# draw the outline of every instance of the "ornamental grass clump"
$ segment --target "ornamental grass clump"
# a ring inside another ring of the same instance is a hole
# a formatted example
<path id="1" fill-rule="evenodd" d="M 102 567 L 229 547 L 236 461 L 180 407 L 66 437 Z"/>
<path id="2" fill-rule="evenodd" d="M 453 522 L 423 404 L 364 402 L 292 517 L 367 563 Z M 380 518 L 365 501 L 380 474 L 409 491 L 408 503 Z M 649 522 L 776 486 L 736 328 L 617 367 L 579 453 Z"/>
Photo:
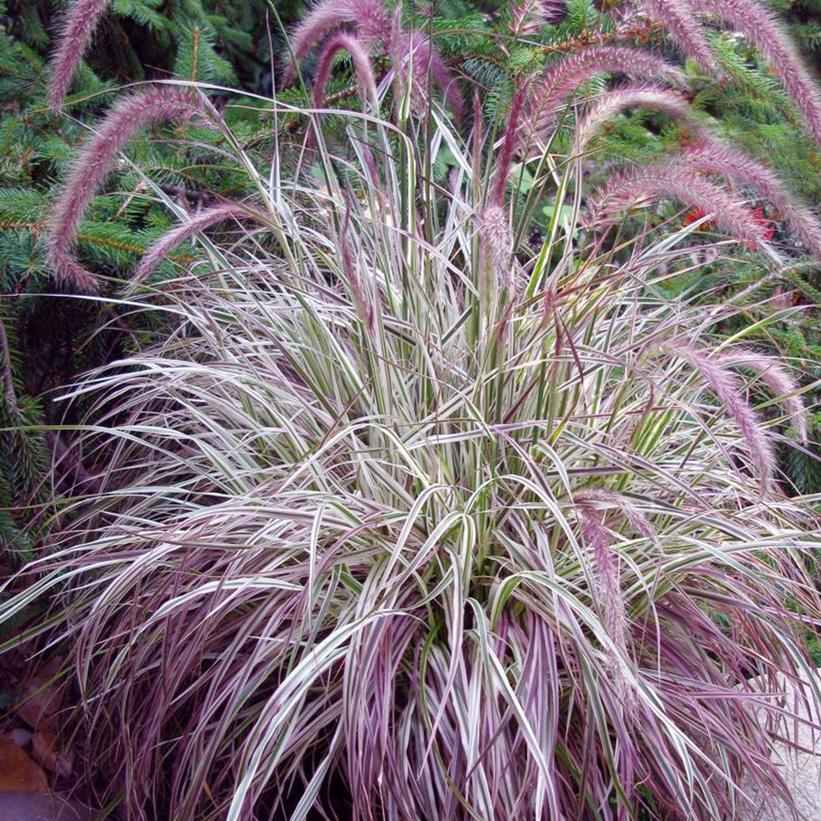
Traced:
<path id="1" fill-rule="evenodd" d="M 257 193 L 242 204 L 220 203 L 182 222 L 157 243 L 118 305 L 125 311 L 162 311 L 172 329 L 166 337 L 84 377 L 62 397 L 85 415 L 72 451 L 91 481 L 61 507 L 50 551 L 23 571 L 29 585 L 2 604 L 2 621 L 48 595 L 51 611 L 28 635 L 67 648 L 67 683 L 78 696 L 77 732 L 99 801 L 120 800 L 127 819 L 387 819 L 732 818 L 751 806 L 742 778 L 777 798 L 786 788 L 769 754 L 777 740 L 795 737 L 791 708 L 778 700 L 788 681 L 817 703 L 804 632 L 819 625 L 820 597 L 805 565 L 820 527 L 809 499 L 788 495 L 775 446 L 804 446 L 807 428 L 801 374 L 754 347 L 744 331 L 722 342 L 717 322 L 734 306 L 664 296 L 661 286 L 703 241 L 691 227 L 630 233 L 612 248 L 588 230 L 582 159 L 538 151 L 511 131 L 527 110 L 554 110 L 590 73 L 624 65 L 623 52 L 598 52 L 516 99 L 507 133 L 494 140 L 477 103 L 470 132 L 454 124 L 426 89 L 427 110 L 416 120 L 416 73 L 395 71 L 360 112 L 340 110 L 352 145 L 324 139 L 323 111 L 309 110 L 311 171 L 257 168 L 224 122 L 220 161 L 249 173 Z M 759 225 L 730 190 L 680 161 L 665 167 L 665 188 L 631 181 L 632 193 L 673 195 L 709 210 L 732 238 L 714 245 L 727 259 L 768 247 Z M 161 285 L 148 276 L 170 247 L 224 221 L 231 222 L 230 240 L 211 235 L 202 258 Z M 340 48 L 341 4 L 323 3 L 296 56 L 323 41 Z M 553 207 L 545 238 L 533 244 L 521 221 L 545 200 Z M 525 195 L 507 185 L 524 166 L 542 169 Z M 260 112 L 299 115 L 288 103 L 259 98 Z M 607 219 L 631 202 L 615 188 Z M 678 113 L 679 101 L 653 89 L 651 98 Z"/>
<path id="2" fill-rule="evenodd" d="M 808 506 L 780 490 L 772 445 L 803 424 L 800 390 L 784 366 L 746 348 L 720 349 L 700 307 L 654 296 L 655 271 L 671 237 L 651 240 L 627 262 L 577 246 L 578 215 L 535 255 L 522 244 L 509 250 L 513 282 L 499 280 L 505 255 L 487 253 L 470 179 L 483 173 L 455 132 L 438 119 L 439 136 L 420 159 L 406 130 L 369 124 L 393 138 L 392 175 L 370 187 L 373 169 L 346 162 L 344 182 L 319 141 L 324 180 L 266 189 L 256 217 L 224 209 L 214 217 L 240 220 L 247 235 L 164 286 L 161 300 L 143 286 L 128 304 L 132 310 L 160 305 L 177 328 L 165 341 L 91 374 L 70 392 L 92 407 L 76 453 L 97 472 L 95 488 L 61 513 L 65 525 L 29 588 L 5 606 L 5 614 L 48 591 L 61 597 L 47 633 L 70 648 L 89 766 L 105 771 L 129 818 L 305 818 L 313 807 L 340 818 L 729 817 L 747 800 L 738 786 L 744 771 L 777 793 L 782 784 L 768 754 L 774 736 L 791 734 L 783 708 L 747 688 L 756 674 L 797 678 L 809 666 L 800 634 L 819 604 L 802 556 L 814 544 Z M 445 144 L 457 163 L 449 187 L 419 187 Z M 755 410 L 746 390 L 749 380 L 765 374 L 778 413 Z M 754 714 L 769 711 L 774 735 L 762 733 Z M 514 236 L 508 208 L 495 206 L 495 218 Z"/>

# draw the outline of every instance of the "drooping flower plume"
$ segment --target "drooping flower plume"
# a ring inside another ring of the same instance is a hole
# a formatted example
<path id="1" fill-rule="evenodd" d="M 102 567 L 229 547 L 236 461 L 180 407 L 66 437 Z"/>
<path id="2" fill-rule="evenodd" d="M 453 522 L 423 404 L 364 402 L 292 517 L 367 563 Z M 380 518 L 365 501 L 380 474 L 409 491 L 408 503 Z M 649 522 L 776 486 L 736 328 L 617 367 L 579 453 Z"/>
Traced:
<path id="1" fill-rule="evenodd" d="M 340 0 L 324 0 L 314 6 L 292 33 L 289 41 L 294 62 L 287 67 L 284 79 L 286 84 L 293 81 L 297 64 L 306 58 L 310 52 L 321 45 L 326 38 L 343 26 L 354 27 L 360 41 L 367 50 L 380 40 L 385 43 L 390 41 L 391 22 L 379 0 L 353 0 L 347 3 Z"/>
<path id="2" fill-rule="evenodd" d="M 751 189 L 764 198 L 779 212 L 796 236 L 821 260 L 821 221 L 789 191 L 775 172 L 768 166 L 706 135 L 701 145 L 683 152 L 680 160 L 699 172 L 718 174 Z"/>
<path id="3" fill-rule="evenodd" d="M 129 285 L 129 290 L 145 281 L 173 248 L 209 227 L 223 221 L 231 220 L 240 221 L 250 219 L 260 222 L 265 220 L 257 210 L 236 202 L 225 202 L 213 205 L 173 228 L 154 243 L 145 253 Z"/>
<path id="4" fill-rule="evenodd" d="M 583 153 L 587 144 L 601 126 L 611 118 L 624 111 L 636 108 L 645 108 L 654 110 L 684 122 L 694 135 L 701 135 L 705 133 L 705 129 L 694 113 L 692 107 L 683 96 L 663 86 L 646 84 L 638 84 L 619 87 L 604 93 L 580 120 L 577 126 L 574 151 L 577 155 Z"/>
<path id="5" fill-rule="evenodd" d="M 805 118 L 809 130 L 816 143 L 821 147 L 821 92 L 789 37 L 785 32 L 774 11 L 753 0 L 686 0 L 693 10 L 715 16 L 728 23 L 755 45 L 782 83 L 785 89 Z"/>
<path id="6" fill-rule="evenodd" d="M 775 452 L 770 437 L 763 427 L 757 415 L 745 397 L 742 382 L 730 368 L 730 364 L 740 364 L 729 355 L 713 357 L 708 352 L 681 342 L 667 343 L 667 350 L 690 366 L 703 378 L 736 423 L 746 446 L 746 453 L 759 479 L 763 492 L 767 493 L 772 487 L 776 464 Z"/>
<path id="7" fill-rule="evenodd" d="M 325 0 L 314 7 L 292 34 L 291 49 L 295 63 L 302 61 L 313 49 L 322 47 L 327 38 L 345 26 L 356 36 L 356 44 L 367 54 L 389 54 L 397 64 L 394 68 L 400 72 L 411 70 L 417 98 L 426 96 L 429 86 L 428 77 L 441 90 L 444 100 L 456 117 L 461 119 L 464 113 L 464 101 L 450 69 L 427 37 L 417 30 L 403 30 L 400 18 L 388 15 L 379 0 L 354 0 L 350 3 L 339 0 Z M 291 64 L 286 71 L 285 83 L 293 82 L 296 64 Z M 326 85 L 331 65 L 326 65 L 320 80 Z M 362 75 L 354 60 L 358 80 L 362 85 Z M 344 47 L 337 44 L 336 51 Z"/>
<path id="8" fill-rule="evenodd" d="M 464 118 L 465 110 L 464 99 L 456 81 L 446 62 L 424 34 L 416 29 L 398 32 L 394 52 L 399 61 L 396 70 L 412 79 L 412 89 L 417 108 L 423 109 L 428 100 L 431 81 L 441 92 L 444 102 L 451 110 L 456 119 L 460 121 Z"/>
<path id="9" fill-rule="evenodd" d="M 341 51 L 346 51 L 350 54 L 363 100 L 376 100 L 376 87 L 372 67 L 366 51 L 357 37 L 341 32 L 337 32 L 324 43 L 317 65 L 312 89 L 313 103 L 318 109 L 324 105 L 325 91 L 331 72 L 335 56 Z"/>
<path id="10" fill-rule="evenodd" d="M 617 46 L 599 46 L 586 49 L 563 59 L 546 73 L 531 101 L 530 109 L 537 131 L 542 132 L 549 128 L 567 99 L 578 87 L 598 74 L 607 73 L 623 74 L 642 80 L 660 80 L 676 85 L 684 85 L 684 79 L 678 68 L 659 57 L 639 49 Z"/>
<path id="11" fill-rule="evenodd" d="M 694 59 L 705 69 L 712 70 L 716 68 L 715 57 L 706 38 L 702 27 L 686 3 L 675 0 L 641 0 L 641 5 L 648 15 L 664 26 L 670 33 L 674 41 L 686 54 Z"/>
<path id="12" fill-rule="evenodd" d="M 689 208 L 699 209 L 706 215 L 711 215 L 720 229 L 749 247 L 756 248 L 768 241 L 766 227 L 753 217 L 752 212 L 731 195 L 728 191 L 697 174 L 693 169 L 674 162 L 668 162 L 649 167 L 616 174 L 594 197 L 590 205 L 591 225 L 596 228 L 606 229 L 613 225 L 619 213 L 645 200 L 671 199 L 678 200 Z"/>
<path id="13" fill-rule="evenodd" d="M 67 10 L 62 22 L 58 45 L 51 64 L 51 77 L 49 87 L 49 104 L 55 113 L 61 110 L 68 90 L 99 19 L 109 4 L 109 0 L 75 0 Z"/>
<path id="14" fill-rule="evenodd" d="M 563 18 L 566 10 L 566 3 L 562 0 L 521 0 L 512 6 L 510 13 L 509 31 L 515 36 L 535 34 L 541 26 L 548 24 L 555 24 Z"/>
<path id="15" fill-rule="evenodd" d="M 735 348 L 720 355 L 720 363 L 727 367 L 740 367 L 754 372 L 758 378 L 781 404 L 789 421 L 794 428 L 799 441 L 805 445 L 808 441 L 808 413 L 798 394 L 800 387 L 788 370 L 774 357 L 746 348 Z"/>
<path id="16" fill-rule="evenodd" d="M 54 207 L 48 241 L 48 260 L 54 272 L 57 282 L 84 291 L 95 290 L 95 277 L 75 260 L 72 251 L 79 224 L 100 185 L 104 182 L 117 156 L 134 134 L 152 123 L 189 120 L 195 118 L 206 120 L 211 115 L 205 103 L 189 90 L 170 86 L 155 86 L 126 97 L 109 112 L 96 131 L 85 144 Z"/>

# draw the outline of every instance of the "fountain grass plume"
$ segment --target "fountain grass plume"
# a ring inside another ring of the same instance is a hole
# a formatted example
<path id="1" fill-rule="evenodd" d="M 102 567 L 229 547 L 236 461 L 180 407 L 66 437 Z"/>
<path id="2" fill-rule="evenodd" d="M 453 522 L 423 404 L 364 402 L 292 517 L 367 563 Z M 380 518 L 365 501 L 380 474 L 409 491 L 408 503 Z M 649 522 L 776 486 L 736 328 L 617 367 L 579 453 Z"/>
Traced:
<path id="1" fill-rule="evenodd" d="M 785 185 L 775 172 L 768 166 L 708 135 L 704 135 L 701 144 L 682 153 L 679 161 L 700 172 L 720 174 L 732 182 L 742 184 L 767 200 L 778 212 L 794 233 L 815 256 L 821 259 L 821 222 Z"/>
<path id="2" fill-rule="evenodd" d="M 323 108 L 326 88 L 331 73 L 335 56 L 341 51 L 347 51 L 351 58 L 363 102 L 371 101 L 376 103 L 377 96 L 375 80 L 371 64 L 366 50 L 357 37 L 343 32 L 337 32 L 327 39 L 323 45 L 319 56 L 313 80 L 312 93 L 313 104 L 318 108 Z"/>
<path id="3" fill-rule="evenodd" d="M 171 86 L 154 86 L 123 98 L 112 108 L 86 142 L 65 183 L 52 212 L 48 240 L 47 258 L 58 283 L 81 291 L 96 290 L 96 279 L 73 257 L 73 247 L 80 222 L 97 191 L 105 180 L 117 156 L 136 133 L 152 123 L 189 120 L 197 118 L 207 121 L 212 113 L 199 96 L 188 89 Z"/>
<path id="4" fill-rule="evenodd" d="M 512 257 L 514 237 L 509 218 L 504 207 L 495 203 L 490 203 L 482 212 L 479 225 L 481 241 L 486 251 L 488 261 L 496 283 L 507 291 L 509 298 L 514 298 L 516 291 L 516 285 L 514 261 Z"/>
<path id="5" fill-rule="evenodd" d="M 512 6 L 510 13 L 510 21 L 507 29 L 515 36 L 529 35 L 536 34 L 541 27 L 547 24 L 554 24 L 562 20 L 566 9 L 565 0 L 521 0 Z"/>
<path id="6" fill-rule="evenodd" d="M 745 397 L 742 382 L 730 368 L 730 364 L 739 364 L 731 355 L 726 359 L 721 356 L 712 357 L 709 352 L 682 342 L 672 342 L 665 346 L 670 353 L 684 361 L 704 379 L 738 427 L 746 446 L 746 454 L 760 481 L 762 491 L 766 494 L 772 490 L 776 466 L 776 459 L 773 444 L 769 435 L 762 426 L 761 421 Z"/>
<path id="7" fill-rule="evenodd" d="M 622 85 L 606 91 L 589 109 L 577 124 L 574 151 L 578 156 L 583 153 L 589 141 L 600 127 L 611 118 L 624 111 L 636 108 L 644 108 L 657 111 L 683 122 L 694 136 L 703 136 L 706 132 L 706 128 L 695 114 L 693 108 L 684 96 L 663 86 L 648 84 Z"/>
<path id="8" fill-rule="evenodd" d="M 714 220 L 720 229 L 750 248 L 760 248 L 768 239 L 766 227 L 756 220 L 750 209 L 741 204 L 729 191 L 701 177 L 690 167 L 672 162 L 668 162 L 615 174 L 594 196 L 590 205 L 590 223 L 593 228 L 605 230 L 613 226 L 622 212 L 646 200 L 673 199 L 681 202 L 689 208 L 699 209 Z"/>
<path id="9" fill-rule="evenodd" d="M 682 73 L 677 67 L 661 58 L 640 49 L 618 46 L 597 46 L 585 49 L 563 59 L 547 71 L 531 98 L 530 111 L 538 134 L 551 127 L 557 114 L 567 99 L 580 85 L 601 73 L 623 74 L 642 80 L 661 80 L 682 87 L 685 83 Z"/>
<path id="10" fill-rule="evenodd" d="M 375 51 L 390 55 L 396 64 L 395 70 L 400 73 L 412 66 L 414 96 L 419 109 L 427 102 L 431 79 L 441 91 L 445 103 L 460 121 L 465 113 L 464 99 L 447 64 L 425 34 L 416 29 L 406 30 L 401 27 L 401 7 L 397 6 L 393 15 L 388 15 L 379 0 L 355 0 L 349 3 L 338 0 L 326 0 L 317 5 L 295 29 L 291 39 L 293 62 L 286 71 L 285 83 L 292 82 L 295 76 L 295 67 L 313 48 L 321 48 L 326 39 L 343 26 L 350 28 L 355 40 L 334 40 L 333 50 L 328 57 L 343 47 L 351 53 L 360 87 L 365 79 L 363 70 L 364 56 Z M 322 62 L 326 54 L 323 50 L 314 83 L 321 87 L 323 97 L 331 64 Z M 358 52 L 355 57 L 351 48 Z"/>
<path id="11" fill-rule="evenodd" d="M 714 53 L 707 40 L 703 28 L 687 3 L 679 0 L 640 0 L 641 7 L 652 18 L 663 25 L 669 32 L 674 43 L 686 54 L 692 58 L 708 71 L 715 71 L 717 67 Z"/>
<path id="12" fill-rule="evenodd" d="M 503 206 L 508 179 L 513 159 L 521 144 L 522 136 L 522 128 L 521 119 L 527 99 L 528 93 L 527 83 L 522 83 L 514 93 L 506 120 L 506 124 L 501 147 L 499 153 L 499 159 L 494 174 L 494 178 L 489 198 L 489 203 L 496 206 Z"/>
<path id="13" fill-rule="evenodd" d="M 602 617 L 607 633 L 613 644 L 613 649 L 604 651 L 608 657 L 607 665 L 616 681 L 618 696 L 628 705 L 634 705 L 634 698 L 623 669 L 629 656 L 628 645 L 628 621 L 620 578 L 619 555 L 613 544 L 606 525 L 606 513 L 584 499 L 576 497 L 577 514 L 581 523 L 581 536 L 592 553 L 594 573 L 597 589 L 596 600 L 602 611 Z"/>
<path id="14" fill-rule="evenodd" d="M 57 48 L 51 62 L 51 74 L 48 91 L 49 105 L 54 113 L 61 112 L 67 92 L 100 17 L 109 5 L 109 0 L 74 0 L 64 14 L 59 32 Z"/>
<path id="15" fill-rule="evenodd" d="M 210 227 L 223 221 L 232 220 L 240 223 L 248 219 L 264 224 L 266 220 L 264 215 L 256 209 L 237 202 L 222 202 L 211 206 L 191 216 L 185 221 L 174 227 L 152 244 L 146 252 L 129 283 L 128 292 L 140 285 L 155 271 L 157 267 L 174 247 Z"/>
<path id="16" fill-rule="evenodd" d="M 429 105 L 431 81 L 440 90 L 443 100 L 458 122 L 464 121 L 466 107 L 463 95 L 455 79 L 446 62 L 427 36 L 417 29 L 398 31 L 394 52 L 400 64 L 395 69 L 408 75 L 408 67 L 411 71 L 408 76 L 412 82 L 412 90 L 416 108 L 421 111 Z"/>
<path id="17" fill-rule="evenodd" d="M 736 347 L 731 350 L 722 352 L 718 357 L 720 364 L 726 367 L 738 367 L 752 371 L 784 409 L 788 423 L 794 428 L 797 439 L 803 444 L 807 444 L 809 440 L 808 425 L 808 412 L 799 395 L 800 386 L 793 376 L 776 357 L 743 347 Z"/>
<path id="18" fill-rule="evenodd" d="M 310 52 L 321 45 L 325 39 L 343 26 L 350 26 L 355 30 L 360 41 L 367 50 L 381 40 L 385 45 L 390 41 L 391 29 L 390 17 L 386 14 L 380 0 L 352 0 L 348 2 L 341 0 L 324 0 L 315 5 L 303 19 L 290 35 L 289 43 L 293 59 L 286 69 L 284 80 L 286 84 L 293 82 L 298 64 L 305 59 Z"/>
<path id="19" fill-rule="evenodd" d="M 816 143 L 821 147 L 821 92 L 816 81 L 805 66 L 801 57 L 779 20 L 776 12 L 753 0 L 686 0 L 692 10 L 712 15 L 726 22 L 755 45 L 772 70 L 779 78 L 788 94 L 805 119 L 809 131 Z"/>

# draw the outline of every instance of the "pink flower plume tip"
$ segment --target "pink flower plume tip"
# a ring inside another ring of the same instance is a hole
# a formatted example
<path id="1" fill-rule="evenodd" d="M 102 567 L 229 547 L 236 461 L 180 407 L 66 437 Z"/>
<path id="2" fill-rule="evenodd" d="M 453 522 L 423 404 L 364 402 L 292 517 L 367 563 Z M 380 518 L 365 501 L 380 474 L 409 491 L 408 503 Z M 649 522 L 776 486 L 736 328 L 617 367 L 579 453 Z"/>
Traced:
<path id="1" fill-rule="evenodd" d="M 117 156 L 136 132 L 154 123 L 169 121 L 183 121 L 196 118 L 207 122 L 211 112 L 207 103 L 188 89 L 171 86 L 154 86 L 125 97 L 108 113 L 82 149 L 54 206 L 48 238 L 48 260 L 59 280 L 80 290 L 86 290 L 89 283 L 94 281 L 94 276 L 73 259 L 73 247 L 80 222 L 97 191 L 105 180 Z"/>
<path id="2" fill-rule="evenodd" d="M 700 123 L 688 101 L 680 94 L 663 86 L 648 84 L 637 84 L 620 86 L 604 93 L 579 122 L 576 130 L 575 153 L 581 154 L 589 141 L 600 127 L 611 118 L 629 109 L 642 108 L 654 110 L 684 122 L 692 133 L 699 136 L 706 133 L 704 126 Z"/>
<path id="3" fill-rule="evenodd" d="M 713 71 L 717 68 L 713 52 L 706 38 L 702 27 L 698 20 L 693 14 L 687 3 L 679 0 L 641 0 L 641 5 L 647 14 L 667 29 L 678 46 L 704 68 Z"/>
<path id="4" fill-rule="evenodd" d="M 55 113 L 60 112 L 72 80 L 87 48 L 92 35 L 100 17 L 108 6 L 109 0 L 75 0 L 67 10 L 63 18 L 56 51 L 51 64 L 51 77 L 48 92 L 49 105 Z"/>
<path id="5" fill-rule="evenodd" d="M 773 71 L 781 81 L 785 89 L 805 119 L 810 133 L 817 144 L 821 147 L 821 91 L 780 22 L 775 12 L 754 0 L 687 0 L 693 11 L 710 14 L 729 24 L 756 46 Z"/>
<path id="6" fill-rule="evenodd" d="M 615 175 L 596 195 L 590 207 L 590 223 L 592 227 L 604 230 L 613 225 L 617 214 L 647 200 L 674 199 L 713 217 L 719 228 L 750 248 L 758 248 L 764 245 L 769 237 L 767 226 L 757 219 L 750 209 L 739 203 L 730 192 L 702 177 L 691 168 L 670 162 Z"/>
<path id="7" fill-rule="evenodd" d="M 173 228 L 160 238 L 147 250 L 136 271 L 128 291 L 145 281 L 173 248 L 209 227 L 220 222 L 230 220 L 241 221 L 248 218 L 262 223 L 265 217 L 256 210 L 235 202 L 226 202 L 213 205 Z"/>
<path id="8" fill-rule="evenodd" d="M 695 348 L 683 342 L 671 342 L 666 347 L 673 355 L 687 363 L 701 376 L 735 422 L 745 443 L 747 455 L 760 480 L 762 490 L 766 493 L 771 489 L 776 468 L 776 457 L 771 438 L 762 426 L 760 420 L 746 398 L 741 379 L 729 368 L 730 364 L 740 364 L 736 354 L 713 357 L 706 351 Z M 769 380 L 774 373 L 770 371 Z"/>
<path id="9" fill-rule="evenodd" d="M 685 84 L 683 76 L 677 67 L 661 58 L 640 49 L 617 46 L 598 46 L 588 48 L 565 58 L 548 70 L 540 83 L 540 87 L 531 100 L 530 109 L 537 131 L 541 132 L 549 128 L 568 97 L 585 82 L 602 73 L 624 74 L 640 80 L 658 80 L 681 86 Z"/>
<path id="10" fill-rule="evenodd" d="M 817 258 L 821 259 L 821 223 L 811 210 L 793 195 L 771 168 L 747 155 L 704 134 L 702 144 L 683 153 L 681 161 L 701 173 L 716 174 L 723 176 L 732 182 L 745 186 L 768 201 L 781 215 L 788 226 L 801 241 Z"/>
<path id="11" fill-rule="evenodd" d="M 350 55 L 363 101 L 376 101 L 377 97 L 375 78 L 367 52 L 357 37 L 340 31 L 328 38 L 323 46 L 318 60 L 314 78 L 312 93 L 314 105 L 318 108 L 323 108 L 326 88 L 331 72 L 334 58 L 339 51 L 346 51 Z"/>

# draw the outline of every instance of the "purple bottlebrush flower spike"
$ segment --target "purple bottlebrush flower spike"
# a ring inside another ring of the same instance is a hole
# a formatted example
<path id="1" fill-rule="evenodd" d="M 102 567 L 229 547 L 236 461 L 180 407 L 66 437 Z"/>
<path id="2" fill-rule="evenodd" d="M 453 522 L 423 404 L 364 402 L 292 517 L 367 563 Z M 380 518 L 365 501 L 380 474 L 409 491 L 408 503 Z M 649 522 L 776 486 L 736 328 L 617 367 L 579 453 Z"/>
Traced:
<path id="1" fill-rule="evenodd" d="M 371 64 L 366 51 L 357 37 L 342 32 L 338 32 L 329 38 L 323 46 L 317 65 L 312 92 L 314 107 L 321 108 L 324 104 L 325 91 L 331 71 L 334 58 L 339 51 L 346 51 L 350 54 L 362 97 L 363 101 L 369 98 L 376 102 L 376 86 Z"/>
<path id="2" fill-rule="evenodd" d="M 397 6 L 394 16 L 387 15 L 380 0 L 355 0 L 351 3 L 340 0 L 326 0 L 316 6 L 294 32 L 291 43 L 294 60 L 299 63 L 314 48 L 322 44 L 328 36 L 343 26 L 350 26 L 362 50 L 366 53 L 377 48 L 394 58 L 397 74 L 411 62 L 417 99 L 425 99 L 429 76 L 440 89 L 445 102 L 459 120 L 464 116 L 464 100 L 446 63 L 425 36 L 417 30 L 405 31 L 401 28 L 401 6 Z M 285 83 L 291 82 L 296 74 L 293 64 L 286 70 Z M 357 68 L 360 84 L 362 79 Z"/>
<path id="3" fill-rule="evenodd" d="M 796 236 L 821 260 L 821 223 L 807 207 L 802 206 L 790 192 L 772 169 L 744 154 L 711 138 L 706 137 L 702 145 L 683 153 L 682 161 L 700 172 L 718 174 L 752 189 L 769 201 L 781 214 Z"/>
<path id="4" fill-rule="evenodd" d="M 646 516 L 636 506 L 630 498 L 621 494 L 606 490 L 598 489 L 589 489 L 574 497 L 577 502 L 596 501 L 608 503 L 617 507 L 624 515 L 628 523 L 634 531 L 654 544 L 658 544 L 658 536 Z"/>
<path id="5" fill-rule="evenodd" d="M 597 129 L 612 117 L 623 111 L 634 108 L 646 108 L 656 110 L 685 122 L 691 131 L 698 136 L 706 133 L 704 128 L 695 115 L 691 106 L 683 96 L 662 86 L 642 85 L 622 86 L 606 92 L 578 123 L 576 131 L 575 153 L 581 154 Z"/>
<path id="6" fill-rule="evenodd" d="M 62 22 L 58 46 L 51 65 L 51 78 L 49 88 L 49 105 L 55 113 L 61 111 L 66 94 L 98 21 L 108 5 L 109 0 L 76 0 L 66 12 Z"/>
<path id="7" fill-rule="evenodd" d="M 753 0 L 686 0 L 693 10 L 713 15 L 727 22 L 754 44 L 783 84 L 787 92 L 806 120 L 810 132 L 817 144 L 821 147 L 821 93 L 789 37 L 784 31 L 775 13 Z"/>
<path id="8" fill-rule="evenodd" d="M 716 70 L 715 57 L 699 22 L 694 16 L 686 1 L 674 0 L 640 0 L 640 5 L 647 14 L 666 28 L 683 51 L 707 70 Z"/>
<path id="9" fill-rule="evenodd" d="M 557 23 L 563 18 L 566 8 L 565 0 L 522 0 L 513 6 L 510 13 L 510 22 L 508 28 L 512 35 L 530 35 L 535 33 L 544 25 Z"/>
<path id="10" fill-rule="evenodd" d="M 380 0 L 353 0 L 349 3 L 342 0 L 324 0 L 313 7 L 310 12 L 295 29 L 290 40 L 291 49 L 295 63 L 302 61 L 312 49 L 318 46 L 332 33 L 343 26 L 349 25 L 355 28 L 359 39 L 366 49 L 373 45 L 376 41 L 389 42 L 391 30 L 390 18 L 386 15 Z M 284 79 L 286 84 L 292 82 L 295 76 L 295 65 L 291 64 L 287 68 Z"/>
<path id="11" fill-rule="evenodd" d="M 672 163 L 667 163 L 615 175 L 595 197 L 590 207 L 591 215 L 590 222 L 593 227 L 605 229 L 614 224 L 616 214 L 644 199 L 670 198 L 679 200 L 691 208 L 699 209 L 712 217 L 721 229 L 750 247 L 755 248 L 761 246 L 768 238 L 765 226 L 755 219 L 750 211 L 736 200 L 724 189 L 699 176 L 693 169 Z"/>
<path id="12" fill-rule="evenodd" d="M 450 108 L 457 120 L 463 120 L 465 113 L 465 102 L 457 83 L 445 61 L 423 33 L 415 29 L 410 31 L 403 31 L 399 33 L 395 51 L 397 55 L 399 63 L 396 67 L 396 71 L 406 71 L 409 65 L 411 69 L 413 86 L 420 109 L 426 100 L 431 80 L 441 91 L 444 103 Z"/>
<path id="13" fill-rule="evenodd" d="M 228 220 L 238 221 L 250 218 L 260 222 L 264 221 L 264 217 L 257 211 L 235 202 L 224 202 L 212 206 L 193 216 L 187 221 L 176 226 L 161 237 L 146 251 L 129 286 L 130 290 L 146 280 L 154 271 L 159 264 L 174 247 L 214 224 Z"/>
<path id="14" fill-rule="evenodd" d="M 480 226 L 480 236 L 497 282 L 502 283 L 511 298 L 515 295 L 515 286 L 514 267 L 511 259 L 514 238 L 508 217 L 502 205 L 492 203 L 485 208 L 481 215 Z"/>
<path id="15" fill-rule="evenodd" d="M 58 283 L 68 284 L 82 291 L 95 290 L 95 278 L 73 258 L 72 251 L 77 229 L 84 214 L 99 187 L 105 179 L 117 155 L 137 131 L 151 123 L 173 120 L 183 120 L 198 117 L 205 119 L 211 114 L 190 90 L 168 86 L 156 86 L 126 97 L 108 113 L 97 131 L 86 143 L 54 207 L 48 241 L 48 259 Z"/>
<path id="16" fill-rule="evenodd" d="M 799 386 L 792 376 L 779 362 L 776 358 L 745 348 L 736 348 L 731 351 L 722 353 L 719 358 L 721 365 L 728 367 L 742 367 L 754 372 L 758 378 L 781 404 L 795 429 L 798 440 L 804 444 L 809 441 L 807 411 L 799 396 L 795 395 L 799 390 Z"/>
<path id="17" fill-rule="evenodd" d="M 608 666 L 614 678 L 619 696 L 628 709 L 634 705 L 635 695 L 628 684 L 624 671 L 628 663 L 628 621 L 620 581 L 619 558 L 614 548 L 605 523 L 606 513 L 578 499 L 577 511 L 580 521 L 582 538 L 593 554 L 596 589 L 594 597 L 602 612 L 605 628 L 617 651 L 616 656 L 609 658 Z"/>
<path id="18" fill-rule="evenodd" d="M 756 413 L 745 398 L 741 381 L 730 369 L 728 363 L 722 356 L 712 357 L 705 351 L 694 348 L 684 343 L 669 343 L 666 347 L 673 355 L 686 362 L 706 381 L 737 425 L 746 444 L 749 458 L 759 477 L 763 491 L 768 492 L 772 485 L 776 464 L 775 454 L 770 438 L 761 425 Z"/>
<path id="19" fill-rule="evenodd" d="M 569 95 L 582 84 L 596 75 L 605 72 L 620 73 L 643 79 L 660 79 L 679 85 L 684 85 L 683 75 L 675 66 L 643 50 L 618 46 L 599 46 L 586 49 L 562 60 L 546 73 L 541 83 L 541 87 L 532 100 L 531 110 L 537 130 L 541 132 L 550 127 L 555 116 Z"/>
<path id="20" fill-rule="evenodd" d="M 517 89 L 512 98 L 492 188 L 490 193 L 489 202 L 493 205 L 501 207 L 504 203 L 504 197 L 511 164 L 521 142 L 521 135 L 520 120 L 527 95 L 527 84 L 525 83 Z"/>

